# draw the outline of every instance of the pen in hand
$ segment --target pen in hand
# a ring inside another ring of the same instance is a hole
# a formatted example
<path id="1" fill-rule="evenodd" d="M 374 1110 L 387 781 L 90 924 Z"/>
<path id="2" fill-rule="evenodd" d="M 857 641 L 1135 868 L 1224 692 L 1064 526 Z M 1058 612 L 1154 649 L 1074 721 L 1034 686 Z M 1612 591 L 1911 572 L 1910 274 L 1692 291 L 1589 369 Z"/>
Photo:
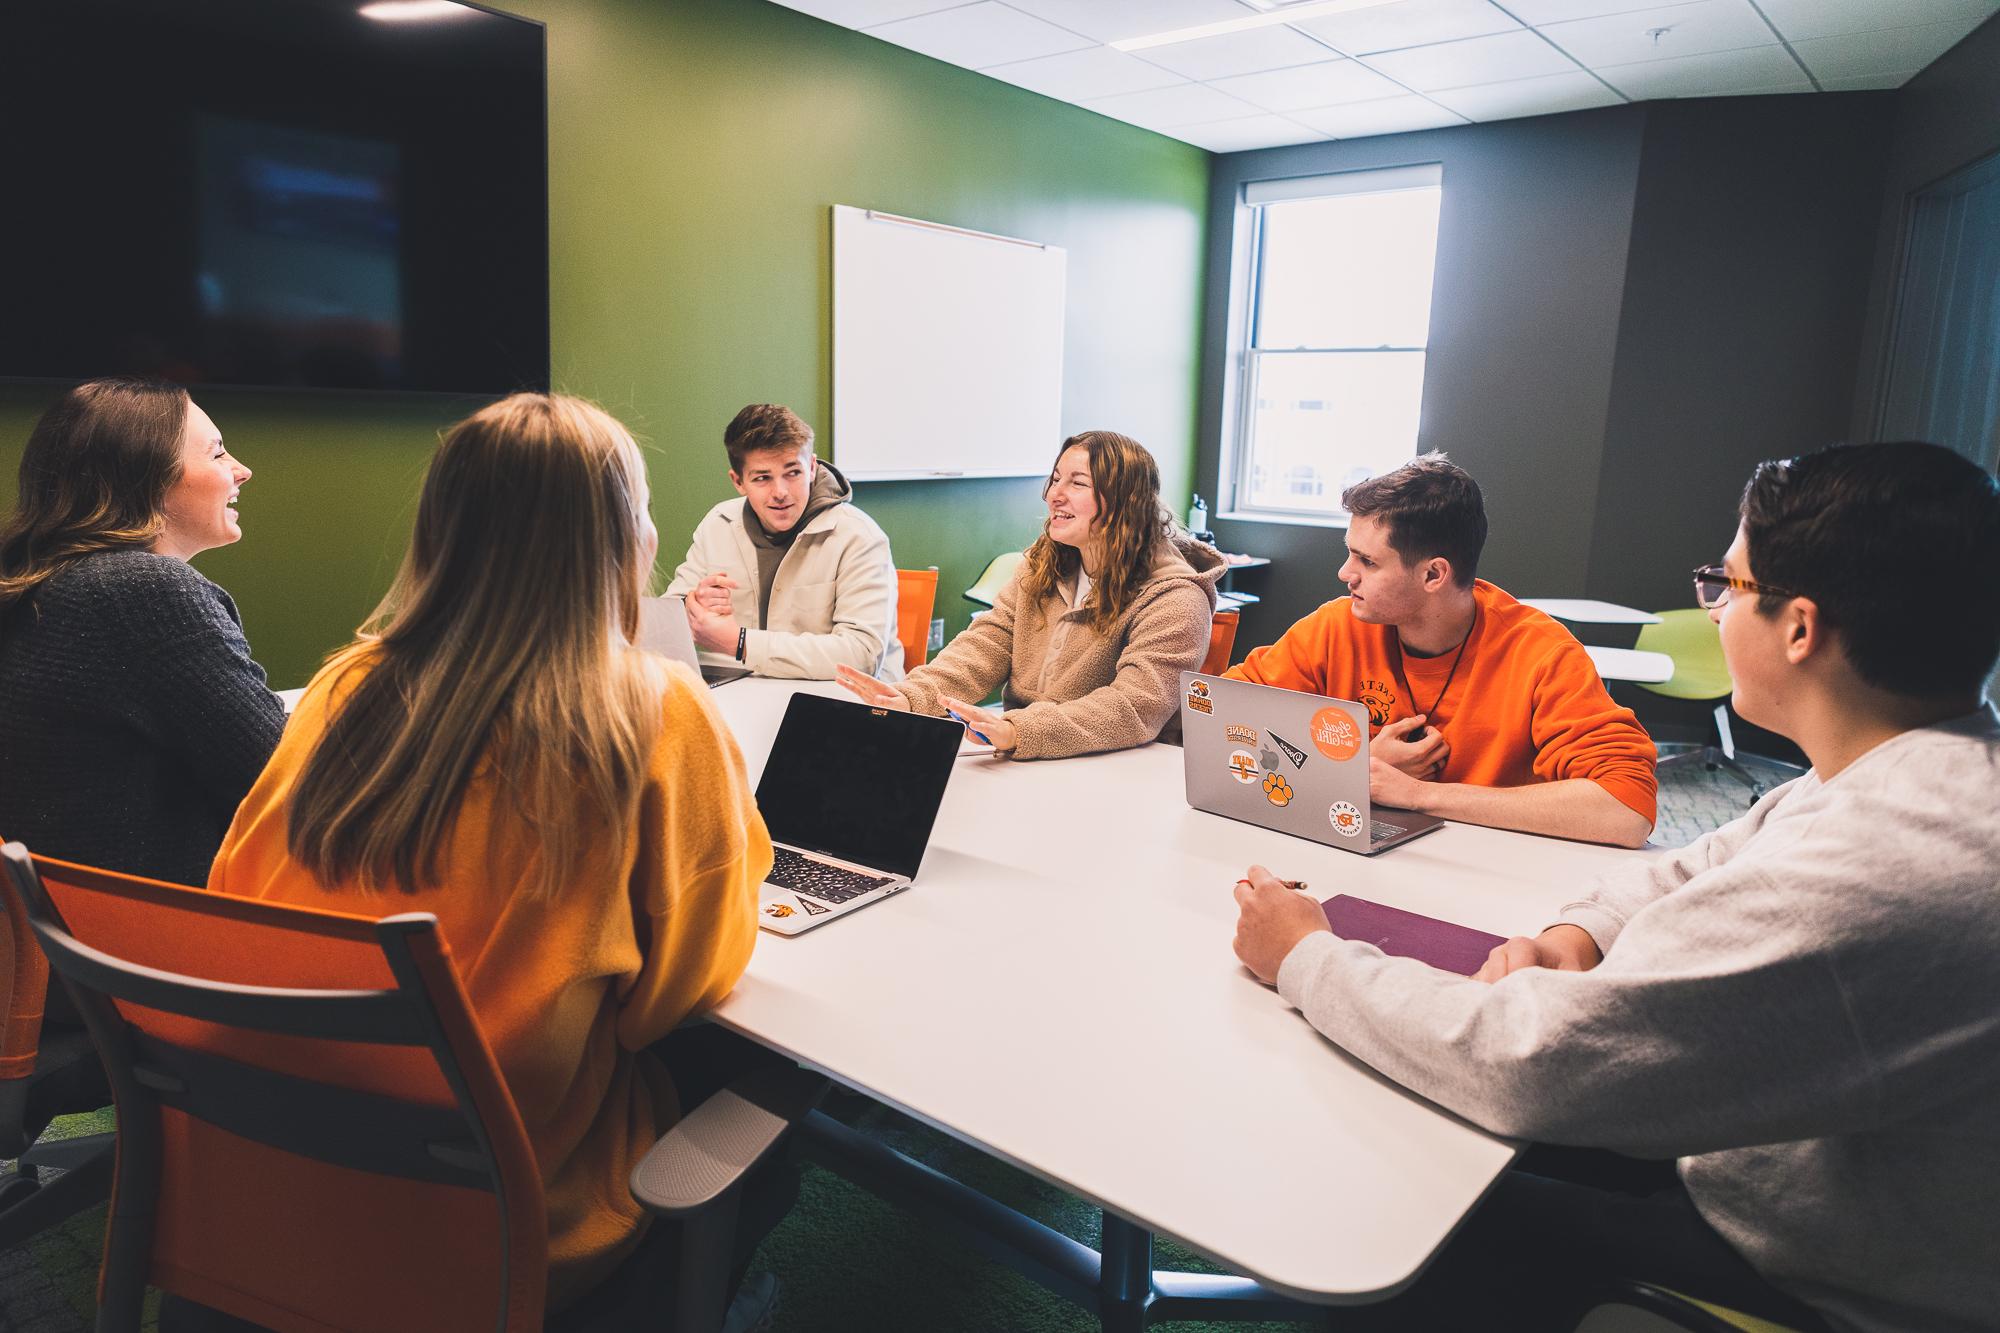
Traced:
<path id="1" fill-rule="evenodd" d="M 952 719 L 960 722 L 970 736 L 980 744 L 989 745 L 994 744 L 988 737 L 980 732 L 955 710 L 948 709 L 947 713 Z"/>
<path id="2" fill-rule="evenodd" d="M 1280 880 L 1279 883 L 1284 887 L 1293 891 L 1305 891 L 1309 887 L 1306 881 Z M 1239 879 L 1238 884 L 1250 884 L 1249 879 Z"/>

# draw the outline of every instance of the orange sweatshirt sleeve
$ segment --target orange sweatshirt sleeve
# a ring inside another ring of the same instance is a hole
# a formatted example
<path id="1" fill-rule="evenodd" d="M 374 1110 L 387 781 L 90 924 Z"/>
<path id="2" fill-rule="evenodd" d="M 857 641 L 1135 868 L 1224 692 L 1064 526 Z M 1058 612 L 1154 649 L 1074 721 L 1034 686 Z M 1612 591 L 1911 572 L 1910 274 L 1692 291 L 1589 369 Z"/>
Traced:
<path id="1" fill-rule="evenodd" d="M 745 971 L 757 936 L 757 892 L 772 863 L 772 846 L 748 782 L 740 751 L 698 679 L 684 667 L 674 666 L 665 696 L 663 730 L 641 799 L 639 847 L 631 878 L 631 898 L 643 961 L 637 976 L 619 998 L 618 1039 L 626 1049 L 639 1050 L 664 1036 L 685 1019 L 720 1002 Z"/>
<path id="2" fill-rule="evenodd" d="M 1533 770 L 1544 781 L 1584 778 L 1597 783 L 1622 803 L 1651 821 L 1657 821 L 1657 748 L 1633 712 L 1613 702 L 1587 653 L 1574 640 L 1560 645 L 1545 662 L 1536 681 L 1531 725 L 1535 750 Z"/>
<path id="3" fill-rule="evenodd" d="M 1340 603 L 1331 600 L 1294 624 L 1274 643 L 1253 649 L 1242 661 L 1224 672 L 1225 678 L 1316 694 L 1327 694 L 1327 666 L 1333 659 Z"/>

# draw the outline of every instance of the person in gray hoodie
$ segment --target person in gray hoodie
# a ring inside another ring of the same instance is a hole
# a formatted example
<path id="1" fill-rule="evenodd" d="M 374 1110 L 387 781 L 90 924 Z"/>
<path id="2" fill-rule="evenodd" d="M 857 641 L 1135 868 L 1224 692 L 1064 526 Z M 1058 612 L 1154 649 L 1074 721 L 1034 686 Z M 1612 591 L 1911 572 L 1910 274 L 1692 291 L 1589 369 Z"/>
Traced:
<path id="1" fill-rule="evenodd" d="M 1255 866 L 1238 886 L 1237 956 L 1333 1042 L 1410 1089 L 1494 1132 L 1570 1149 L 1531 1148 L 1414 1287 L 1356 1327 L 1569 1329 L 1604 1279 L 1638 1278 L 1800 1329 L 2000 1328 L 2000 720 L 1982 694 L 2000 652 L 2000 484 L 1969 461 L 1932 444 L 1844 446 L 1758 466 L 1742 498 L 1739 530 L 1722 564 L 1696 571 L 1697 598 L 1718 624 L 1741 716 L 1796 741 L 1813 765 L 1738 820 L 1676 852 L 1635 863 L 1579 895 L 1539 937 L 1508 939 L 1470 980 L 1330 934 L 1319 906 Z"/>
<path id="2" fill-rule="evenodd" d="M 685 597 L 690 628 L 705 665 L 746 667 L 757 675 L 831 680 L 841 665 L 884 680 L 901 679 L 904 655 L 897 634 L 898 581 L 888 538 L 879 525 L 852 504 L 852 487 L 832 464 L 815 458 L 812 428 L 782 405 L 758 404 L 742 408 L 723 433 L 731 481 L 742 498 L 717 503 L 701 522 L 666 594 Z"/>

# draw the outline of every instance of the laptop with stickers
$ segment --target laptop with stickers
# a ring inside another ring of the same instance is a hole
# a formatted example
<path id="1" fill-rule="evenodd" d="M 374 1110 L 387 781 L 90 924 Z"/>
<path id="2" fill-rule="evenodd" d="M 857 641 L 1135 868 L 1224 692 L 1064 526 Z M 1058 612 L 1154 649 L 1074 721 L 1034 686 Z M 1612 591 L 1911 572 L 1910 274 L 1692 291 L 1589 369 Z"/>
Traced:
<path id="1" fill-rule="evenodd" d="M 798 692 L 790 700 L 757 788 L 757 801 L 775 847 L 774 867 L 760 891 L 760 925 L 776 933 L 793 936 L 909 888 L 920 868 L 939 807 L 957 759 L 963 727 L 957 722 Z"/>
<path id="2" fill-rule="evenodd" d="M 747 668 L 729 668 L 712 666 L 701 661 L 687 619 L 684 598 L 677 596 L 641 597 L 638 646 L 682 662 L 697 671 L 711 688 L 751 675 Z"/>
<path id="3" fill-rule="evenodd" d="M 1365 855 L 1374 855 L 1443 826 L 1443 819 L 1418 812 L 1371 806 L 1369 794 L 1369 713 L 1358 703 L 1184 671 L 1181 700 L 1186 799 L 1195 808 Z"/>

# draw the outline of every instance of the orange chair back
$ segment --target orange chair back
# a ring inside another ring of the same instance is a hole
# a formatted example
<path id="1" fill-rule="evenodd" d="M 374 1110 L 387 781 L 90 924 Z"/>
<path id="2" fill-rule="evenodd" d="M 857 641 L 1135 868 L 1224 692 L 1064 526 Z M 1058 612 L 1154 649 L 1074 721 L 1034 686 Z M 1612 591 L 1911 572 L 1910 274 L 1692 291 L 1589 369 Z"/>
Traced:
<path id="1" fill-rule="evenodd" d="M 0 877 L 0 1080 L 22 1080 L 30 1077 L 35 1068 L 48 981 L 48 963 L 31 929 L 24 902 L 5 880 Z M 16 1157 L 26 1144 L 0 1142 L 0 1156 Z"/>
<path id="2" fill-rule="evenodd" d="M 927 659 L 930 624 L 934 607 L 939 574 L 936 566 L 920 570 L 898 570 L 898 635 L 903 651 L 905 669 L 923 665 Z"/>
<path id="3" fill-rule="evenodd" d="M 420 913 L 375 919 L 246 900 L 34 857 L 9 843 L 5 863 L 54 966 L 70 985 L 112 1078 L 120 1126 L 117 1173 L 99 1292 L 101 1316 L 121 1328 L 149 1284 L 274 1330 L 532 1330 L 541 1328 L 548 1261 L 545 1203 L 535 1155 L 433 917 Z"/>
<path id="4" fill-rule="evenodd" d="M 1226 670 L 1230 663 L 1231 654 L 1240 619 L 1240 611 L 1233 609 L 1215 611 L 1212 623 L 1210 644 L 1201 668 L 1202 674 L 1217 675 Z"/>

